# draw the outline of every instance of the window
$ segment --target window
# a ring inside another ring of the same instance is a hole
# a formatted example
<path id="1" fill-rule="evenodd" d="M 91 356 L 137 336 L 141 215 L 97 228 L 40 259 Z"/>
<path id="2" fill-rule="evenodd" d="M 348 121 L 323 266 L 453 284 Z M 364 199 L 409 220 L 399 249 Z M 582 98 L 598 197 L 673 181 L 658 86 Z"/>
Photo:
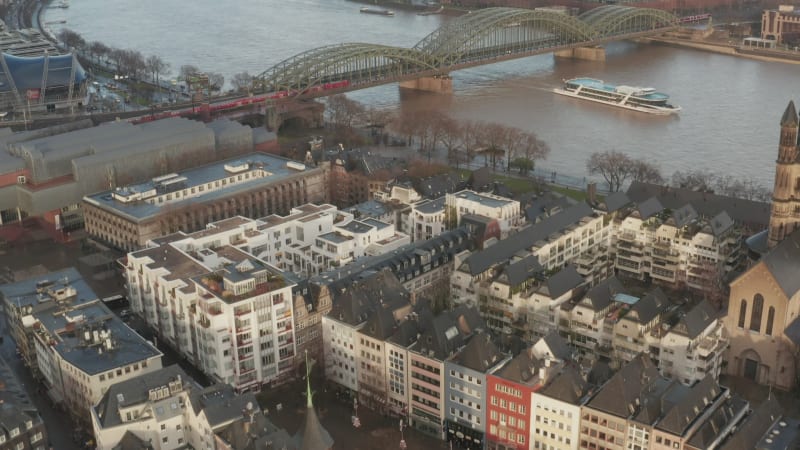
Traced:
<path id="1" fill-rule="evenodd" d="M 768 310 L 768 314 L 765 334 L 771 336 L 773 331 L 773 325 L 774 321 L 775 309 L 774 307 L 770 306 Z"/>
<path id="2" fill-rule="evenodd" d="M 746 300 L 742 299 L 740 303 L 740 307 L 738 323 L 738 327 L 743 329 L 745 325 L 745 321 L 747 306 Z"/>
<path id="3" fill-rule="evenodd" d="M 760 294 L 756 294 L 754 297 L 754 301 L 751 315 L 750 326 L 750 330 L 758 332 L 760 331 L 762 314 L 763 308 L 763 296 Z"/>

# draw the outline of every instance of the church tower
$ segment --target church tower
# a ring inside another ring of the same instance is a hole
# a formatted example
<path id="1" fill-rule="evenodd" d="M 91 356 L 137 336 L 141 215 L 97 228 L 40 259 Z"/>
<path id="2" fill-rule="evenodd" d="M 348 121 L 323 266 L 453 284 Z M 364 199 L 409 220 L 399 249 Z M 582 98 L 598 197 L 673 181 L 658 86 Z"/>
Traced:
<path id="1" fill-rule="evenodd" d="M 772 248 L 797 228 L 800 228 L 800 161 L 798 157 L 798 130 L 799 122 L 794 103 L 790 101 L 783 115 L 780 123 L 781 127 L 778 160 L 777 159 L 768 236 L 768 246 Z"/>

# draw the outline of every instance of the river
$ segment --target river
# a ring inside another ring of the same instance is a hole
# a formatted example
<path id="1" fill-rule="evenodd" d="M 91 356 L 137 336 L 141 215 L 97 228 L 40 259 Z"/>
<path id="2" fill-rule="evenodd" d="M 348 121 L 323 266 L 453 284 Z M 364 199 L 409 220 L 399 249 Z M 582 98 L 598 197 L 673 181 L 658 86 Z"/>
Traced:
<path id="1" fill-rule="evenodd" d="M 499 122 L 535 132 L 552 146 L 551 156 L 541 165 L 550 170 L 582 177 L 587 157 L 594 151 L 616 150 L 657 163 L 667 175 L 674 171 L 705 168 L 718 173 L 753 179 L 768 187 L 772 185 L 781 116 L 794 91 L 800 70 L 798 65 L 753 60 L 672 47 L 621 42 L 608 45 L 606 62 L 556 60 L 549 54 L 455 72 L 453 96 L 429 94 L 400 97 L 396 84 L 348 94 L 358 101 L 385 108 L 441 109 L 458 118 Z M 72 0 L 67 8 L 47 8 L 43 22 L 67 21 L 64 25 L 52 23 L 55 33 L 62 25 L 78 32 L 88 41 L 98 40 L 115 47 L 139 49 L 144 55 L 157 54 L 172 65 L 173 73 L 183 64 L 194 64 L 203 70 L 220 72 L 228 79 L 242 70 L 255 75 L 290 56 L 319 46 L 347 42 L 365 42 L 410 47 L 450 18 L 438 15 L 422 16 L 398 10 L 393 18 L 359 13 L 360 4 L 339 0 L 195 0 L 191 2 L 172 0 Z M 669 94 L 684 110 L 676 117 L 655 117 L 555 95 L 550 90 L 573 76 L 591 76 L 615 83 L 651 86 Z"/>

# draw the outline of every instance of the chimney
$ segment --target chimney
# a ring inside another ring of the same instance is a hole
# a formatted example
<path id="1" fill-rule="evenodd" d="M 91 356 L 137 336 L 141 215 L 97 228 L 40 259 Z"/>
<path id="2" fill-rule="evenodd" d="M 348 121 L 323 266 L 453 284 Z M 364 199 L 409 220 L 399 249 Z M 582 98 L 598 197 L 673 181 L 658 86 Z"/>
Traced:
<path id="1" fill-rule="evenodd" d="M 596 204 L 597 186 L 596 182 L 591 182 L 587 184 L 587 196 L 590 204 Z"/>

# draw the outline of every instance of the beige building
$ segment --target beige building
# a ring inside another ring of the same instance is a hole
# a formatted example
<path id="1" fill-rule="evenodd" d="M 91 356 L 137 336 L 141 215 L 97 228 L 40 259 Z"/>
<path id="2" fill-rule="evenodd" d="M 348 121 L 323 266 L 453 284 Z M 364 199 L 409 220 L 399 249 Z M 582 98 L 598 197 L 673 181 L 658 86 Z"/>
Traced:
<path id="1" fill-rule="evenodd" d="M 83 202 L 86 230 L 91 236 L 125 250 L 135 250 L 144 247 L 149 240 L 180 231 L 190 232 L 203 229 L 207 223 L 239 215 L 254 218 L 276 213 L 287 213 L 294 207 L 307 203 L 326 203 L 329 197 L 328 182 L 328 166 L 312 167 L 272 155 L 255 153 L 179 173 L 166 174 L 138 184 L 126 186 L 84 197 Z"/>

